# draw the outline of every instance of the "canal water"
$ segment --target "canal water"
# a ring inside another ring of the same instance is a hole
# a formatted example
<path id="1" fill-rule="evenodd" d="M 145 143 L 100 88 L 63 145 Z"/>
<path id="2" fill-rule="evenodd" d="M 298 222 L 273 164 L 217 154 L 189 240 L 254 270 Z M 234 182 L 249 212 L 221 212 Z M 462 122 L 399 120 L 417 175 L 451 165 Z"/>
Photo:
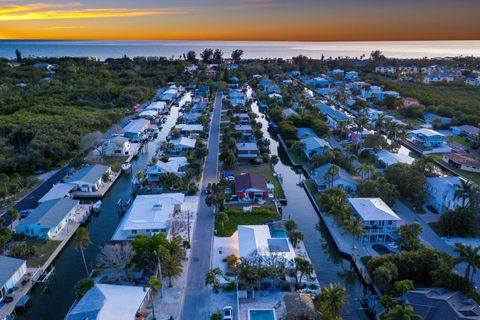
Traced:
<path id="1" fill-rule="evenodd" d="M 259 111 L 257 103 L 255 101 L 252 105 L 252 111 L 258 115 L 257 122 L 262 123 L 262 131 L 264 135 L 270 142 L 270 154 L 279 156 L 279 161 L 274 168 L 276 173 L 282 175 L 282 185 L 288 204 L 283 207 L 283 217 L 286 219 L 290 218 L 296 221 L 299 227 L 300 231 L 304 233 L 304 243 L 310 258 L 314 266 L 319 282 L 321 286 L 331 283 L 339 283 L 347 289 L 349 303 L 346 307 L 343 315 L 344 319 L 360 319 L 363 315 L 359 310 L 361 306 L 357 299 L 364 296 L 364 287 L 358 275 L 354 270 L 350 261 L 344 258 L 338 250 L 325 225 L 321 220 L 311 203 L 303 187 L 298 184 L 300 180 L 300 171 L 296 171 L 290 164 L 287 155 L 279 143 L 275 135 L 270 133 L 268 122 L 263 114 Z M 247 96 L 252 95 L 249 89 Z"/>
<path id="2" fill-rule="evenodd" d="M 18 315 L 18 319 L 35 320 L 63 320 L 75 299 L 74 286 L 77 281 L 87 277 L 83 264 L 80 251 L 76 249 L 75 241 L 70 241 L 54 262 L 55 276 L 50 278 L 48 287 L 39 283 L 31 292 L 31 304 L 25 313 Z M 110 240 L 121 219 L 117 212 L 117 203 L 119 199 L 127 200 L 131 197 L 132 186 L 130 173 L 121 175 L 113 186 L 102 200 L 101 214 L 92 215 L 86 226 L 89 232 L 92 244 L 85 249 L 85 257 L 90 270 L 94 265 L 95 259 L 100 250 L 102 245 Z M 165 139 L 176 122 L 179 114 L 179 107 L 173 107 L 157 138 L 145 144 L 137 159 L 132 162 L 132 174 L 144 170 L 145 166 L 155 154 L 158 144 Z M 191 100 L 191 95 L 188 91 L 180 100 L 179 105 L 180 106 Z"/>

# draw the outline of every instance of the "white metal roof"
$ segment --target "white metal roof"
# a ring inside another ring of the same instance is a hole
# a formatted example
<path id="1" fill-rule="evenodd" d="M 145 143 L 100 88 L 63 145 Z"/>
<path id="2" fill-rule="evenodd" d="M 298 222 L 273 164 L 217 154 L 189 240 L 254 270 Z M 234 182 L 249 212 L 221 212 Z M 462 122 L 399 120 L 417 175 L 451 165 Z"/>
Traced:
<path id="1" fill-rule="evenodd" d="M 395 212 L 380 198 L 348 198 L 349 202 L 364 222 L 365 221 L 396 221 L 401 220 Z"/>
<path id="2" fill-rule="evenodd" d="M 410 131 L 411 133 L 416 134 L 421 134 L 427 136 L 445 136 L 439 132 L 436 131 L 431 129 L 425 128 L 421 128 L 419 129 Z"/>
<path id="3" fill-rule="evenodd" d="M 37 201 L 40 203 L 51 200 L 64 198 L 64 197 L 68 196 L 69 192 L 74 188 L 74 184 L 64 183 L 58 183 L 54 185 L 53 185 L 51 189 L 41 198 Z"/>
<path id="4" fill-rule="evenodd" d="M 248 257 L 257 254 L 261 256 L 280 255 L 289 260 L 295 259 L 295 252 L 289 240 L 285 238 L 271 238 L 270 230 L 267 225 L 238 225 L 238 233 L 239 251 L 240 257 Z"/>

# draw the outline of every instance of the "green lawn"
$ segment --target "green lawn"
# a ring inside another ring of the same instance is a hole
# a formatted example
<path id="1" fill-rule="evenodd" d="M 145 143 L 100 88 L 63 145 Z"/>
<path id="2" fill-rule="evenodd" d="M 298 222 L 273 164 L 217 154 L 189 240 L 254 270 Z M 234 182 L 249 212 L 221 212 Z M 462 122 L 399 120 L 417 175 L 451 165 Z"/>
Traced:
<path id="1" fill-rule="evenodd" d="M 223 237 L 230 237 L 237 229 L 238 225 L 259 225 L 263 224 L 267 221 L 272 220 L 277 220 L 281 217 L 275 213 L 269 214 L 257 214 L 249 212 L 249 213 L 230 214 L 228 222 L 224 224 L 224 228 L 218 223 L 215 224 L 216 236 Z"/>
<path id="2" fill-rule="evenodd" d="M 477 184 L 480 184 L 480 174 L 476 173 L 470 172 L 465 171 L 454 168 L 449 164 L 443 161 L 442 155 L 438 154 L 435 154 L 431 155 L 434 159 L 442 163 L 443 164 L 447 167 L 451 168 L 456 171 L 458 172 L 464 177 L 472 181 Z"/>
<path id="3" fill-rule="evenodd" d="M 34 256 L 30 257 L 27 261 L 27 267 L 35 267 L 42 266 L 62 241 L 56 241 L 48 240 L 50 241 L 28 239 L 30 240 L 26 240 L 27 244 L 35 247 L 36 252 Z"/>
<path id="4" fill-rule="evenodd" d="M 273 177 L 273 169 L 270 163 L 264 163 L 255 167 L 254 165 L 237 167 L 233 172 L 237 175 L 243 173 L 255 173 L 263 176 L 269 181 L 274 184 L 275 189 L 274 194 L 275 198 L 280 199 L 284 198 L 284 193 L 280 183 L 277 178 Z"/>
<path id="5" fill-rule="evenodd" d="M 292 149 L 287 147 L 288 154 L 289 154 L 294 163 L 293 164 L 293 165 L 297 165 L 306 164 L 307 162 L 303 157 L 297 154 L 291 150 Z"/>
<path id="6" fill-rule="evenodd" d="M 91 163 L 95 163 L 110 166 L 112 170 L 112 171 L 116 172 L 120 170 L 121 166 L 126 160 L 129 156 L 107 156 L 103 157 L 98 159 L 99 160 L 90 161 Z"/>
<path id="7" fill-rule="evenodd" d="M 465 146 L 470 146 L 470 144 L 464 137 L 458 136 L 451 136 L 447 138 L 451 141 L 453 141 L 459 143 Z"/>

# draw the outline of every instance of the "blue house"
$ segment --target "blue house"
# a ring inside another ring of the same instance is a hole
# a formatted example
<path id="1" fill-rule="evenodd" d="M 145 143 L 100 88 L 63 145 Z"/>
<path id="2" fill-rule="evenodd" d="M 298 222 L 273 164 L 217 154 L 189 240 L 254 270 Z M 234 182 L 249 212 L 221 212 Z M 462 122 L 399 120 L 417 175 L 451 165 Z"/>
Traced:
<path id="1" fill-rule="evenodd" d="M 327 117 L 327 123 L 330 127 L 334 129 L 337 128 L 340 123 L 347 122 L 349 119 L 349 117 L 341 112 L 325 104 L 321 103 L 317 105 L 321 113 Z"/>
<path id="2" fill-rule="evenodd" d="M 339 172 L 333 179 L 333 188 L 340 188 L 345 190 L 348 192 L 355 192 L 357 188 L 357 183 L 347 171 L 342 168 L 339 168 Z M 317 186 L 318 190 L 321 191 L 327 190 L 330 187 L 328 179 L 326 179 L 326 174 L 332 166 L 331 162 L 326 164 L 315 169 L 312 174 L 312 178 Z"/>
<path id="3" fill-rule="evenodd" d="M 423 117 L 425 122 L 429 124 L 435 123 L 436 121 L 439 126 L 446 126 L 450 124 L 452 120 L 452 119 L 447 117 L 443 117 L 437 114 L 431 113 L 425 113 Z"/>
<path id="4" fill-rule="evenodd" d="M 263 79 L 259 81 L 258 85 L 261 87 L 265 88 L 269 87 L 273 85 L 273 81 L 269 79 Z"/>
<path id="5" fill-rule="evenodd" d="M 314 131 L 310 128 L 305 128 L 301 127 L 303 128 L 297 128 L 297 135 L 298 139 L 303 139 L 309 137 L 317 137 L 317 136 Z"/>
<path id="6" fill-rule="evenodd" d="M 358 72 L 356 71 L 348 71 L 350 72 L 346 72 L 345 77 L 346 79 L 353 80 L 357 78 L 358 78 Z"/>
<path id="7" fill-rule="evenodd" d="M 317 77 L 311 80 L 311 84 L 315 87 L 327 87 L 329 84 L 329 80 L 323 77 Z"/>
<path id="8" fill-rule="evenodd" d="M 323 155 L 327 149 L 331 149 L 330 145 L 327 141 L 316 136 L 312 136 L 314 137 L 309 137 L 301 139 L 301 141 L 306 145 L 303 149 L 303 151 L 307 159 L 311 160 L 315 154 L 319 155 Z"/>
<path id="9" fill-rule="evenodd" d="M 442 134 L 436 131 L 430 129 L 424 128 L 420 129 L 409 131 L 409 135 L 412 140 L 426 148 L 439 148 L 444 147 L 445 142 L 447 138 Z"/>
<path id="10" fill-rule="evenodd" d="M 37 237 L 43 239 L 50 239 L 58 234 L 66 225 L 77 209 L 80 203 L 78 200 L 73 200 L 69 198 L 63 198 L 61 199 L 56 199 L 43 202 L 31 213 L 24 219 L 22 219 L 16 228 L 17 233 L 30 237 Z"/>

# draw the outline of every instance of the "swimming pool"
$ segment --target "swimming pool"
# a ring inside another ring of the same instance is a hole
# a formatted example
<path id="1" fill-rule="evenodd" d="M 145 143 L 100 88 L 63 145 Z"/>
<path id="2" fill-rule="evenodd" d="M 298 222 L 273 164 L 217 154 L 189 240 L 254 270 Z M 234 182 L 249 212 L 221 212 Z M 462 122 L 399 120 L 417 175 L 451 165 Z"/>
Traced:
<path id="1" fill-rule="evenodd" d="M 248 312 L 248 319 L 251 320 L 276 320 L 276 318 L 275 313 L 273 309 L 249 309 Z"/>
<path id="2" fill-rule="evenodd" d="M 288 238 L 287 232 L 283 229 L 279 228 L 277 229 L 273 229 L 271 232 L 271 237 L 274 238 Z"/>

